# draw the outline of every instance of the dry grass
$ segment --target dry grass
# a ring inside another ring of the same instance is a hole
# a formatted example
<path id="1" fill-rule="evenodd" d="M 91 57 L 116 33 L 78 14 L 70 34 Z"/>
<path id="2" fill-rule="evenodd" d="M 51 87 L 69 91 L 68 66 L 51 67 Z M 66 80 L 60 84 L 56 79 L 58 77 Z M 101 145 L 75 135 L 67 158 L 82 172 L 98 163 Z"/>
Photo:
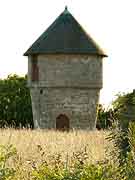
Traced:
<path id="1" fill-rule="evenodd" d="M 75 154 L 81 154 L 81 158 L 85 158 L 85 150 L 87 153 L 87 159 L 89 163 L 93 163 L 104 160 L 106 157 L 105 149 L 112 148 L 112 144 L 106 140 L 106 138 L 109 132 L 105 131 L 84 131 L 62 132 L 58 132 L 50 130 L 32 130 L 34 131 L 28 130 L 0 129 L 0 144 L 3 145 L 12 144 L 17 150 L 17 155 L 13 158 L 9 159 L 8 164 L 9 167 L 13 167 L 16 171 L 15 178 L 14 180 L 32 180 L 31 173 L 33 169 L 38 168 L 38 166 L 47 162 L 52 168 L 55 164 L 59 164 L 60 159 L 60 163 L 67 167 L 72 167 L 73 164 L 76 158 Z"/>
<path id="2" fill-rule="evenodd" d="M 105 152 L 106 149 L 110 148 L 110 143 L 108 143 L 106 139 L 105 139 L 108 133 L 109 132 L 103 131 L 75 131 L 67 133 L 68 132 L 62 132 L 39 130 L 33 130 L 35 131 L 27 130 L 23 130 L 5 129 L 1 129 L 0 132 L 0 144 L 12 144 L 16 147 L 19 154 L 23 159 L 24 162 L 31 160 L 35 160 L 37 161 L 39 160 L 39 156 L 44 155 L 44 158 L 50 161 L 52 157 L 60 153 L 64 162 L 68 156 L 69 160 L 73 154 L 75 152 L 87 150 L 89 158 L 91 162 L 99 161 L 104 159 L 106 155 Z"/>

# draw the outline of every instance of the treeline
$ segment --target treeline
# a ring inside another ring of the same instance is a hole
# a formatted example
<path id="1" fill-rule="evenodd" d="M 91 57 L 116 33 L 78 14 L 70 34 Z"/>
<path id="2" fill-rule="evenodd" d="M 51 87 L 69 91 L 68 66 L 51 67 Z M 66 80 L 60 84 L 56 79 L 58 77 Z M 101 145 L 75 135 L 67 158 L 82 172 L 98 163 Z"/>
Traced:
<path id="1" fill-rule="evenodd" d="M 98 106 L 98 111 L 97 124 L 97 128 L 100 129 L 109 129 L 107 128 L 112 127 L 113 124 L 117 122 L 121 127 L 123 129 L 127 128 L 129 124 L 129 122 L 134 122 L 135 120 L 135 90 L 134 90 L 130 93 L 128 93 L 118 94 L 116 100 L 113 101 L 111 107 L 111 108 L 106 109 L 101 105 Z"/>
<path id="2" fill-rule="evenodd" d="M 1 78 L 0 83 L 0 127 L 33 127 L 32 109 L 31 105 L 31 101 L 30 94 L 29 90 L 27 86 L 27 77 L 20 77 L 17 75 L 9 75 L 7 78 L 7 79 L 2 80 Z"/>
<path id="3" fill-rule="evenodd" d="M 29 127 L 33 128 L 33 121 L 32 110 L 30 94 L 29 88 L 27 86 L 27 77 L 21 77 L 17 75 L 10 75 L 5 79 L 0 79 L 0 127 L 17 127 L 15 128 L 24 127 Z M 133 93 L 123 94 L 119 94 L 116 99 L 112 104 L 112 107 L 107 109 L 104 108 L 103 105 L 99 104 L 98 107 L 97 125 L 97 129 L 107 129 L 111 127 L 114 122 L 118 120 L 122 126 L 123 128 L 128 126 L 128 123 L 135 120 L 135 91 L 131 92 Z"/>

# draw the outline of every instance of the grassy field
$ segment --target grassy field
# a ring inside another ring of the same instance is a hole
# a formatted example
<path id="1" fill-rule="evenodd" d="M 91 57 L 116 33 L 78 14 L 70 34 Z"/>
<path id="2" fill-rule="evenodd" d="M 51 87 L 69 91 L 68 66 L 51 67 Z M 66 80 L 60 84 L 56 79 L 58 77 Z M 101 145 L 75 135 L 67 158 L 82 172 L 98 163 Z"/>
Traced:
<path id="1" fill-rule="evenodd" d="M 102 160 L 105 158 L 105 150 L 109 148 L 110 148 L 110 144 L 106 139 L 106 137 L 108 133 L 107 131 L 83 131 L 63 132 L 50 131 L 38 130 L 30 131 L 32 130 L 23 130 L 5 129 L 1 129 L 0 132 L 0 144 L 4 145 L 9 144 L 13 144 L 17 149 L 18 153 L 22 155 L 25 160 L 30 159 L 38 159 L 39 155 L 39 151 L 44 151 L 46 158 L 48 158 L 52 156 L 57 154 L 61 154 L 63 159 L 67 158 L 67 154 L 70 158 L 72 156 L 74 152 L 82 151 L 86 150 L 88 152 L 89 158 L 92 162 Z"/>
<path id="2" fill-rule="evenodd" d="M 71 166 L 75 158 L 81 158 L 80 157 L 85 159 L 85 156 L 87 156 L 87 160 L 91 163 L 95 163 L 101 161 L 105 159 L 107 155 L 105 151 L 114 148 L 112 144 L 106 140 L 106 138 L 109 132 L 105 131 L 82 131 L 62 132 L 58 132 L 50 130 L 28 130 L 0 129 L 0 144 L 7 146 L 12 143 L 17 150 L 17 154 L 15 157 L 8 161 L 9 166 L 15 167 L 17 169 L 18 167 L 18 175 L 16 175 L 16 178 L 21 179 L 29 179 L 29 173 L 33 167 L 46 162 L 50 165 L 54 165 L 56 160 L 66 165 Z"/>

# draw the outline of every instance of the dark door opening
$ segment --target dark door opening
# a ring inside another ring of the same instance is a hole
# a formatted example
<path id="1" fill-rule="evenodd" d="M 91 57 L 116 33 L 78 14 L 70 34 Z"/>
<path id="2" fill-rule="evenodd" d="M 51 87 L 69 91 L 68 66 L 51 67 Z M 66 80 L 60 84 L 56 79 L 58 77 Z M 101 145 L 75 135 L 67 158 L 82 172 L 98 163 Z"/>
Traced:
<path id="1" fill-rule="evenodd" d="M 60 114 L 56 119 L 56 129 L 59 130 L 64 131 L 68 131 L 69 129 L 69 119 L 66 115 L 62 114 Z"/>

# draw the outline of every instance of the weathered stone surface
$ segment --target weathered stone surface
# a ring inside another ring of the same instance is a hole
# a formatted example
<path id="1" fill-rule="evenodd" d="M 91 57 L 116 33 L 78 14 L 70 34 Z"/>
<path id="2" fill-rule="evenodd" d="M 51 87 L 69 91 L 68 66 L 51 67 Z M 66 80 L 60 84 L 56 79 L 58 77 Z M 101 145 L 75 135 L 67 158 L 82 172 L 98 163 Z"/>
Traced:
<path id="1" fill-rule="evenodd" d="M 29 77 L 28 80 L 28 84 L 30 88 L 32 101 L 33 115 L 35 128 L 39 127 L 40 128 L 56 128 L 56 119 L 60 114 L 64 114 L 69 118 L 70 124 L 70 128 L 94 129 L 96 125 L 96 110 L 98 102 L 100 89 L 102 88 L 102 61 L 101 57 L 96 56 L 76 55 L 39 55 L 37 58 L 38 62 L 39 72 L 39 81 L 35 82 L 31 81 L 31 57 L 29 57 L 28 70 Z"/>

